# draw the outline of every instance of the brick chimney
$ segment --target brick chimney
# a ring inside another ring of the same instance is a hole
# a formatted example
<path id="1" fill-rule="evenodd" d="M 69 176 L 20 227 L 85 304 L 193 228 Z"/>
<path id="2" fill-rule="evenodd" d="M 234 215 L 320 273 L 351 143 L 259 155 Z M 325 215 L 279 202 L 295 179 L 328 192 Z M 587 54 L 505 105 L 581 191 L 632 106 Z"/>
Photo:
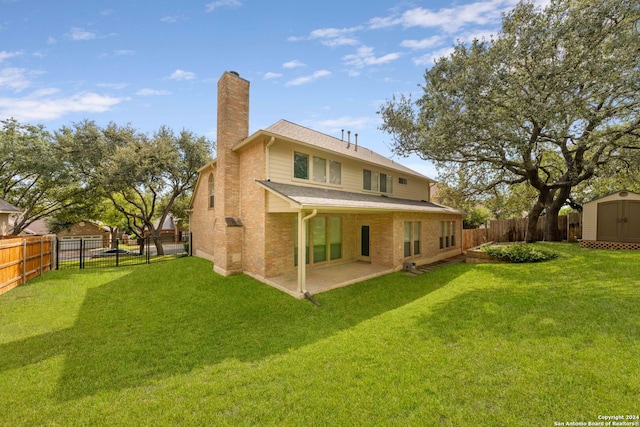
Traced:
<path id="1" fill-rule="evenodd" d="M 249 81 L 241 78 L 237 72 L 231 71 L 224 73 L 218 82 L 217 131 L 217 157 L 214 192 L 215 200 L 215 215 L 214 236 L 215 240 L 214 263 L 214 271 L 226 276 L 243 272 L 242 259 L 242 236 L 243 230 L 240 215 L 239 166 L 239 155 L 232 151 L 232 147 L 248 137 L 249 125 Z"/>

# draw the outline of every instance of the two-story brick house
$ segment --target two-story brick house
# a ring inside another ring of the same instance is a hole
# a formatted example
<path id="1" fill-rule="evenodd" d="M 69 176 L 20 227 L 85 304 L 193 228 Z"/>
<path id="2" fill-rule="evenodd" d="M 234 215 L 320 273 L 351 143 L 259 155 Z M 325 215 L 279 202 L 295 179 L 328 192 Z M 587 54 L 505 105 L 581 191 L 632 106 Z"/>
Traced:
<path id="1" fill-rule="evenodd" d="M 407 261 L 421 265 L 461 254 L 462 212 L 430 202 L 429 188 L 432 180 L 398 163 L 357 144 L 357 140 L 337 138 L 282 120 L 249 136 L 249 83 L 233 72 L 225 72 L 218 83 L 217 158 L 201 168 L 190 209 L 193 255 L 213 260 L 215 271 L 223 275 L 245 273 L 266 283 L 278 286 L 278 277 L 293 276 L 297 285 L 292 289 L 282 289 L 298 297 L 305 293 L 307 272 L 326 267 L 323 271 L 347 271 L 358 264 L 377 265 L 379 274 L 401 269 Z"/>

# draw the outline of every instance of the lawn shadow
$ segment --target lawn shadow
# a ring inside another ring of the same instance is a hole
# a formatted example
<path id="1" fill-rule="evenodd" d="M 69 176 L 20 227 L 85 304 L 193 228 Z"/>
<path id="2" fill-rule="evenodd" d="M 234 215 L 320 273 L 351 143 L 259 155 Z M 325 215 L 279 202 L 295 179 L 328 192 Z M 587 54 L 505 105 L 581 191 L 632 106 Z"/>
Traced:
<path id="1" fill-rule="evenodd" d="M 638 326 L 640 301 L 640 281 L 636 267 L 631 269 L 627 268 L 627 257 L 618 253 L 603 253 L 588 259 L 588 268 L 584 268 L 586 260 L 575 257 L 547 263 L 558 263 L 554 268 L 537 269 L 535 264 L 511 264 L 495 268 L 489 267 L 488 276 L 497 286 L 481 289 L 474 289 L 439 304 L 428 314 L 423 315 L 418 321 L 418 328 L 425 328 L 425 333 L 440 337 L 444 343 L 454 344 L 459 337 L 481 336 L 486 333 L 513 341 L 544 339 L 554 337 L 578 339 L 587 344 L 597 335 L 613 338 L 622 343 L 634 343 L 640 340 L 640 330 Z M 509 288 L 501 287 L 501 283 L 513 283 L 513 277 L 518 277 L 521 282 Z M 597 280 L 600 273 L 605 280 Z"/>
<path id="2" fill-rule="evenodd" d="M 89 289 L 73 327 L 0 346 L 4 361 L 0 361 L 0 370 L 30 364 L 58 354 L 65 354 L 64 367 L 59 380 L 56 398 L 63 401 L 79 398 L 107 390 L 118 390 L 143 385 L 159 379 L 189 372 L 196 368 L 216 364 L 229 359 L 250 362 L 305 346 L 378 315 L 416 300 L 444 286 L 471 266 L 455 265 L 417 277 L 410 277 L 400 272 L 322 294 L 318 297 L 324 305 L 317 307 L 304 300 L 298 300 L 245 276 L 222 277 L 213 273 L 210 263 L 196 259 L 180 259 L 155 268 L 162 268 L 161 280 L 149 279 L 149 266 L 137 267 L 128 275 L 101 286 Z"/>

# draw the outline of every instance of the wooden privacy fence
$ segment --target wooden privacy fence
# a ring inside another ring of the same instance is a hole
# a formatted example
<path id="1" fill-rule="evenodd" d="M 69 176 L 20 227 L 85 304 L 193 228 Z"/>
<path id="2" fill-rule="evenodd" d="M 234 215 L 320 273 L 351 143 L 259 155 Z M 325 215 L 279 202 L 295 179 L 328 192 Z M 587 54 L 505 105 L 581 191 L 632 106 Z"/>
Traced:
<path id="1" fill-rule="evenodd" d="M 0 240 L 0 295 L 27 281 L 52 269 L 54 241 L 55 236 L 36 236 L 34 237 L 4 238 Z"/>
<path id="2" fill-rule="evenodd" d="M 521 219 L 495 220 L 489 221 L 488 227 L 484 228 L 463 230 L 463 250 L 475 247 L 487 242 L 510 242 L 525 241 L 526 237 L 527 223 L 527 218 Z M 582 234 L 582 219 L 580 213 L 571 213 L 571 214 L 559 216 L 559 227 L 562 240 L 571 241 L 575 241 L 581 238 Z M 536 233 L 536 240 L 541 241 L 545 240 L 544 231 L 545 221 L 545 217 L 539 218 Z"/>

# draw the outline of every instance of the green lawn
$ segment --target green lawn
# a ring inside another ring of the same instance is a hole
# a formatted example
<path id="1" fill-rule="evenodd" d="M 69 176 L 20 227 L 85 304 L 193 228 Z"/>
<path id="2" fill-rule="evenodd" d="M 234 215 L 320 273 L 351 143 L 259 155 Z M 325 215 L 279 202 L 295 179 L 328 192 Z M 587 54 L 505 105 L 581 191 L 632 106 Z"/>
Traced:
<path id="1" fill-rule="evenodd" d="M 598 421 L 598 416 L 640 414 L 640 252 L 588 250 L 570 244 L 545 245 L 561 253 L 557 260 L 532 264 L 456 264 L 413 278 L 400 272 L 319 295 L 320 307 L 290 297 L 243 275 L 225 278 L 213 274 L 210 262 L 195 258 L 117 269 L 54 271 L 0 296 L 0 426 L 73 425 L 198 425 L 380 426 L 385 425 L 514 426 L 553 426 L 555 422 Z"/>

